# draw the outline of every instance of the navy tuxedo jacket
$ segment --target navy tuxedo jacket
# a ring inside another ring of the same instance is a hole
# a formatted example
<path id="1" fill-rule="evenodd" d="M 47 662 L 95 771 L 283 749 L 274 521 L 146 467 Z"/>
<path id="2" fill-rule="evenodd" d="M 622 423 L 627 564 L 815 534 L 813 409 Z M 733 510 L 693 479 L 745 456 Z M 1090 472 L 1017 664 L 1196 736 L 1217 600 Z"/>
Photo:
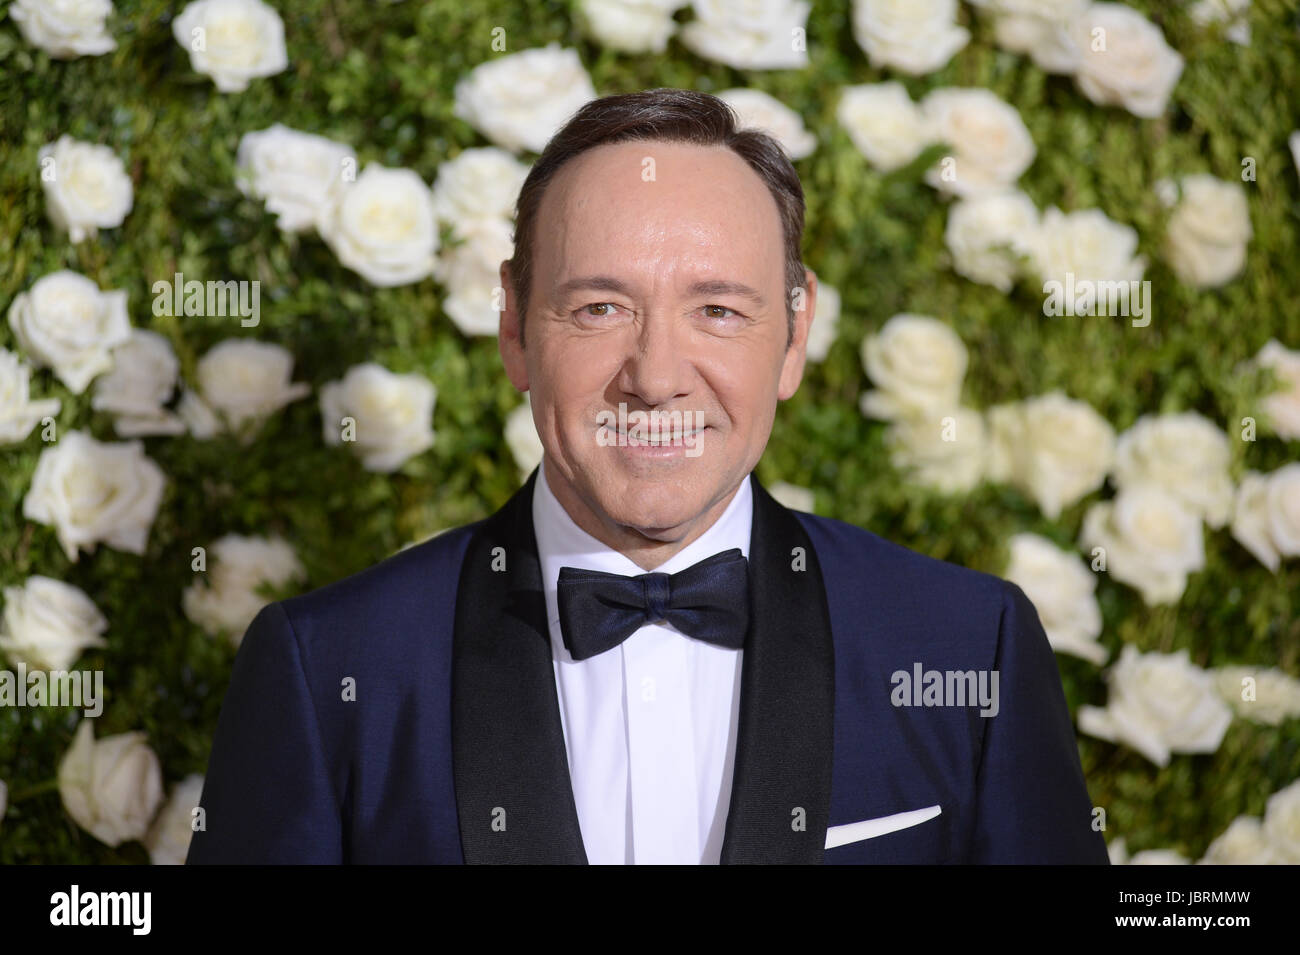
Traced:
<path id="1" fill-rule="evenodd" d="M 999 578 L 927 558 L 847 523 L 786 509 L 751 475 L 754 507 L 749 561 L 752 620 L 743 655 L 735 769 L 721 861 L 729 863 L 1107 863 L 1105 840 L 1092 827 L 1092 811 L 1056 663 L 1033 606 L 1018 587 Z M 193 835 L 189 863 L 586 863 L 569 777 L 531 509 L 536 469 L 522 488 L 490 518 L 448 531 L 322 589 L 264 606 L 242 639 L 217 726 L 202 796 L 206 829 Z M 896 672 L 914 673 L 921 671 L 998 671 L 998 713 L 981 717 L 980 704 L 920 706 L 920 690 L 902 691 Z M 906 828 L 827 849 L 827 828 L 938 806 L 938 815 Z"/>

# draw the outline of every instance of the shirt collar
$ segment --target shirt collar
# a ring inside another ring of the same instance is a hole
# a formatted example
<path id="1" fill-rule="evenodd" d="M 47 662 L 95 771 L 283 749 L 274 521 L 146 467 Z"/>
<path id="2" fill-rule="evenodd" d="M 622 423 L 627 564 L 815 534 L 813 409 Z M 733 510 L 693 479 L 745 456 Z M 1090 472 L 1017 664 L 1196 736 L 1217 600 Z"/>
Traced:
<path id="1" fill-rule="evenodd" d="M 570 516 L 547 484 L 544 461 L 538 467 L 532 502 L 533 521 L 552 637 L 558 639 L 558 604 L 556 593 L 560 567 L 565 566 L 635 576 L 647 572 L 630 559 L 587 533 Z M 722 551 L 738 547 L 747 558 L 751 539 L 753 507 L 751 477 L 747 475 L 722 514 L 703 534 L 657 568 L 656 572 L 675 573 Z"/>

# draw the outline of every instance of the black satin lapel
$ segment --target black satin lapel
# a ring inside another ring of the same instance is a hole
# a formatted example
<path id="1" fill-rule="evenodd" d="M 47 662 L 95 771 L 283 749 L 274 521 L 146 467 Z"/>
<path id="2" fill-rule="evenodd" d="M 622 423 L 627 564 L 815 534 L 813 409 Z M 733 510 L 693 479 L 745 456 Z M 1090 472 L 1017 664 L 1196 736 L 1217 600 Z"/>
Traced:
<path id="1" fill-rule="evenodd" d="M 823 577 L 809 537 L 793 513 L 775 501 L 754 476 L 752 482 L 754 511 L 749 556 L 751 572 L 751 626 L 743 654 L 738 732 L 732 790 L 721 858 L 723 864 L 770 863 L 822 864 L 829 816 L 833 746 L 834 681 L 834 649 Z M 805 570 L 796 569 L 800 552 L 806 562 Z"/>
<path id="2" fill-rule="evenodd" d="M 458 584 L 453 651 L 452 692 L 453 770 L 461 845 L 466 863 L 586 863 L 560 719 L 535 533 L 532 521 L 532 495 L 538 472 L 535 468 L 524 486 L 476 532 L 469 543 Z"/>

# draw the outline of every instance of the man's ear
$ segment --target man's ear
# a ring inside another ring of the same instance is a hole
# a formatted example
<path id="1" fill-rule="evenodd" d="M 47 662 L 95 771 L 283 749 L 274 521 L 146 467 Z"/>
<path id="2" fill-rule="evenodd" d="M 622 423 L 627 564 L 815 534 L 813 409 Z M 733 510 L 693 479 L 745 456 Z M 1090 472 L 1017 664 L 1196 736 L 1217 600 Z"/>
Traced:
<path id="1" fill-rule="evenodd" d="M 498 339 L 499 349 L 508 378 L 520 393 L 529 389 L 527 366 L 521 336 L 521 317 L 518 312 L 516 296 L 508 260 L 502 260 L 499 271 L 503 296 L 503 307 L 500 317 Z"/>
<path id="2" fill-rule="evenodd" d="M 778 394 L 779 400 L 788 400 L 796 391 L 801 381 L 806 358 L 806 344 L 816 306 L 817 281 L 816 274 L 805 267 L 805 283 L 803 287 L 793 290 L 794 321 L 792 338 L 785 354 L 780 377 Z"/>

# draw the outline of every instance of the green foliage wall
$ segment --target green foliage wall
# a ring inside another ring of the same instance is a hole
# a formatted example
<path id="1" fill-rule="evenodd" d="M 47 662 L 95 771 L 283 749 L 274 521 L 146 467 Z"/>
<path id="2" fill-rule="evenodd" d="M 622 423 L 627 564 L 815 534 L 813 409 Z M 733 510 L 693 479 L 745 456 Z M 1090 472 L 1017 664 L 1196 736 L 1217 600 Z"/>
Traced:
<path id="1" fill-rule="evenodd" d="M 1070 83 L 994 47 L 988 26 L 962 9 L 973 41 L 936 74 L 903 80 L 915 100 L 935 86 L 986 86 L 1019 109 L 1039 150 L 1021 185 L 1040 207 L 1099 208 L 1139 230 L 1157 302 L 1150 327 L 1130 328 L 1125 320 L 1046 318 L 1033 288 L 1005 295 L 954 274 L 943 241 L 947 204 L 921 180 L 923 162 L 884 176 L 864 162 L 834 118 L 838 87 L 896 77 L 871 68 L 850 34 L 848 0 L 816 3 L 808 22 L 809 69 L 746 73 L 699 59 L 674 41 L 665 57 L 610 53 L 581 37 L 569 3 L 334 0 L 281 1 L 291 68 L 229 96 L 192 71 L 168 24 L 177 5 L 156 0 L 120 0 L 110 25 L 119 49 L 103 56 L 53 62 L 0 20 L 0 310 L 41 275 L 66 266 L 128 293 L 132 323 L 167 335 L 191 379 L 196 358 L 218 340 L 245 333 L 284 345 L 296 356 L 295 377 L 319 387 L 362 359 L 426 375 L 437 384 L 436 445 L 392 476 L 370 475 L 350 453 L 323 445 L 316 396 L 287 406 L 248 448 L 229 439 L 147 438 L 146 449 L 170 479 L 144 558 L 102 547 L 71 564 L 48 528 L 24 520 L 21 504 L 42 446 L 37 436 L 0 452 L 0 585 L 42 573 L 82 587 L 110 619 L 109 648 L 84 655 L 79 667 L 103 667 L 109 698 L 97 734 L 145 730 L 170 783 L 204 768 L 234 650 L 207 637 L 180 612 L 180 593 L 191 580 L 190 549 L 227 533 L 282 534 L 293 543 L 315 588 L 376 562 L 410 541 L 488 515 L 518 487 L 518 470 L 501 436 L 504 416 L 521 402 L 503 374 L 495 340 L 464 338 L 440 310 L 441 288 L 432 281 L 378 290 L 342 266 L 316 236 L 285 236 L 259 202 L 235 189 L 235 151 L 242 134 L 278 122 L 352 144 L 361 160 L 412 168 L 431 183 L 441 162 L 485 140 L 451 112 L 454 81 L 493 54 L 491 29 L 505 27 L 510 53 L 554 41 L 578 49 L 601 94 L 658 86 L 763 88 L 801 114 L 821 145 L 797 165 L 808 196 L 805 261 L 844 295 L 839 337 L 825 363 L 810 365 L 800 392 L 782 406 L 758 476 L 814 488 L 819 512 L 853 522 L 922 552 L 982 570 L 1001 572 L 1010 534 L 1031 529 L 1072 547 L 1088 498 L 1051 522 L 1017 491 L 991 485 L 948 499 L 908 484 L 888 464 L 881 423 L 862 418 L 856 400 L 868 386 L 857 352 L 862 338 L 900 310 L 939 316 L 959 333 L 972 353 L 964 400 L 977 408 L 1057 389 L 1091 404 L 1120 431 L 1145 412 L 1194 409 L 1226 427 L 1252 411 L 1252 383 L 1232 370 L 1271 337 L 1300 344 L 1300 190 L 1285 139 L 1300 122 L 1300 63 L 1295 2 L 1255 0 L 1252 45 L 1244 49 L 1191 22 L 1181 3 L 1136 1 L 1188 61 L 1168 111 L 1155 121 L 1092 105 Z M 1132 750 L 1080 736 L 1079 747 L 1093 802 L 1108 809 L 1108 838 L 1125 835 L 1130 850 L 1172 847 L 1195 859 L 1238 813 L 1262 813 L 1266 796 L 1300 776 L 1300 725 L 1270 728 L 1236 720 L 1217 754 L 1179 757 L 1161 771 Z M 1300 562 L 1272 576 L 1224 531 L 1207 534 L 1207 564 L 1174 607 L 1147 609 L 1133 590 L 1103 579 L 1104 645 L 1168 651 L 1186 647 L 1199 665 L 1273 664 L 1300 675 Z M 77 710 L 0 708 L 0 775 L 19 798 L 0 825 L 0 862 L 145 862 L 140 843 L 110 849 L 76 826 L 47 787 L 81 717 Z M 1200 293 L 1181 285 L 1159 257 L 1165 212 L 1151 189 L 1156 179 L 1202 171 L 1237 180 L 1242 156 L 1257 159 L 1257 181 L 1247 184 L 1254 234 L 1244 275 L 1220 290 Z M 136 204 L 123 225 L 75 247 L 46 220 L 36 151 L 62 134 L 109 145 L 128 162 Z M 174 273 L 262 281 L 262 325 L 240 330 L 237 319 L 154 318 L 150 284 Z M 77 427 L 114 441 L 111 419 L 40 371 L 36 394 L 61 398 L 60 434 Z M 1085 661 L 1057 657 L 1071 708 L 1107 699 L 1101 671 Z M 1295 457 L 1295 444 L 1233 441 L 1235 470 L 1271 471 Z M 18 350 L 8 326 L 0 325 L 0 346 Z"/>

